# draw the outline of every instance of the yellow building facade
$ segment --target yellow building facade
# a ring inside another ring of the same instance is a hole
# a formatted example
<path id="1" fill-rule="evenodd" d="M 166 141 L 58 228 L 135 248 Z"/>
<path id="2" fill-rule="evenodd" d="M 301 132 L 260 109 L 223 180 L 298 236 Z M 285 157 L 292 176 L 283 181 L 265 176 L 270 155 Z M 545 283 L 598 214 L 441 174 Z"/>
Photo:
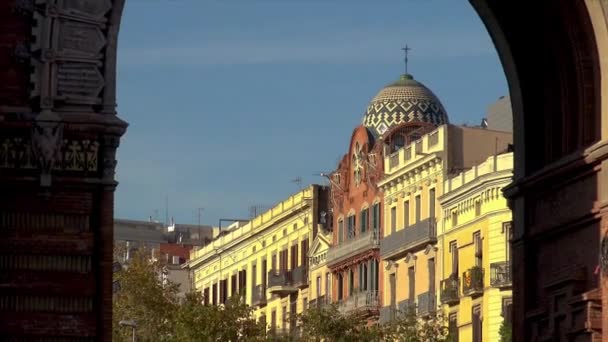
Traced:
<path id="1" fill-rule="evenodd" d="M 513 160 L 513 153 L 507 153 L 490 157 L 484 162 L 466 171 L 445 179 L 443 183 L 444 194 L 438 198 L 442 211 L 442 218 L 439 225 L 438 240 L 440 254 L 443 260 L 441 270 L 440 299 L 449 322 L 449 326 L 453 335 L 458 334 L 458 341 L 499 341 L 499 329 L 504 319 L 510 320 L 511 292 L 510 251 L 509 242 L 511 235 L 511 214 L 501 190 L 512 182 Z"/>
<path id="2" fill-rule="evenodd" d="M 309 256 L 309 270 L 310 276 L 309 297 L 309 306 L 320 306 L 331 303 L 332 284 L 331 272 L 327 265 L 327 253 L 331 245 L 332 237 L 332 233 L 321 231 L 317 235 L 310 249 Z"/>
<path id="3" fill-rule="evenodd" d="M 449 126 L 441 126 L 389 155 L 384 160 L 385 178 L 378 184 L 384 194 L 384 220 L 383 235 L 380 246 L 380 254 L 384 268 L 383 287 L 383 306 L 380 312 L 380 323 L 391 320 L 398 311 L 405 311 L 414 305 L 421 316 L 437 310 L 436 289 L 437 282 L 435 278 L 438 261 L 437 257 L 436 236 L 437 217 L 441 213 L 436 200 L 443 190 L 444 163 L 446 159 L 446 137 Z"/>
<path id="4" fill-rule="evenodd" d="M 220 233 L 218 237 L 205 247 L 191 253 L 191 259 L 188 266 L 192 275 L 195 289 L 203 293 L 206 305 L 222 305 L 233 296 L 238 295 L 249 305 L 255 309 L 255 317 L 266 323 L 270 331 L 285 332 L 295 327 L 293 318 L 308 306 L 309 298 L 309 247 L 319 231 L 323 231 L 323 227 L 318 224 L 321 212 L 326 210 L 326 187 L 312 185 L 307 188 L 291 196 L 274 207 L 244 224 L 238 225 Z"/>

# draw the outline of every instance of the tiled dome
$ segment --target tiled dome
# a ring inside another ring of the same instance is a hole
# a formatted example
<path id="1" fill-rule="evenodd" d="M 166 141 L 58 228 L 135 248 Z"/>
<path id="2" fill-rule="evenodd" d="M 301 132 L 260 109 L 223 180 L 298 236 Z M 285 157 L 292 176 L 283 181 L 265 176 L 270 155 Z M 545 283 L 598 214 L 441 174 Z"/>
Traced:
<path id="1" fill-rule="evenodd" d="M 375 137 L 381 136 L 390 129 L 400 124 L 408 122 L 421 122 L 430 123 L 438 126 L 444 124 L 448 124 L 448 116 L 443 106 L 437 97 L 427 87 L 415 80 L 411 74 L 403 74 L 399 80 L 383 88 L 372 100 L 368 107 L 362 124 L 369 129 Z"/>

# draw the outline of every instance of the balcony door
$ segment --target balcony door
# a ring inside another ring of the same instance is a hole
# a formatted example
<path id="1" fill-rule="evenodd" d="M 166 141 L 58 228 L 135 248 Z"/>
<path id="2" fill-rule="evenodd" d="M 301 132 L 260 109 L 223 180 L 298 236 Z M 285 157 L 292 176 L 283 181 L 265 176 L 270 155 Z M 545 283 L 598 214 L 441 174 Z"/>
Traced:
<path id="1" fill-rule="evenodd" d="M 266 259 L 262 259 L 261 267 L 262 267 L 261 271 L 262 287 L 265 289 L 267 286 L 267 278 L 268 274 L 267 265 L 267 261 Z"/>
<path id="2" fill-rule="evenodd" d="M 409 300 L 411 305 L 414 304 L 415 298 L 415 270 L 414 266 L 412 266 L 408 268 L 408 281 L 409 285 L 408 288 L 409 296 L 408 294 Z"/>
<path id="3" fill-rule="evenodd" d="M 390 295 L 390 306 L 392 309 L 396 308 L 396 275 L 397 274 L 393 273 L 389 275 Z"/>

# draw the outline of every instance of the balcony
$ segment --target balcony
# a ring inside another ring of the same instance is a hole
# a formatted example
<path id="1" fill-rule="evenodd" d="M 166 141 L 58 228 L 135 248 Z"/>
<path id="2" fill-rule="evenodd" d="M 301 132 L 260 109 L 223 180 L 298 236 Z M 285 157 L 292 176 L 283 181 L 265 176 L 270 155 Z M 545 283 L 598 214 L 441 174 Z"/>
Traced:
<path id="1" fill-rule="evenodd" d="M 341 300 L 338 304 L 338 308 L 340 312 L 345 313 L 350 313 L 356 311 L 361 311 L 366 310 L 373 311 L 377 311 L 380 309 L 379 304 L 379 300 L 378 291 L 362 291 L 351 294 L 353 295 Z"/>
<path id="2" fill-rule="evenodd" d="M 292 271 L 270 271 L 268 274 L 268 290 L 271 294 L 275 294 L 280 296 L 284 296 L 299 291 L 293 284 Z"/>
<path id="3" fill-rule="evenodd" d="M 327 297 L 323 295 L 318 297 L 317 298 L 310 301 L 309 302 L 309 306 L 319 308 L 329 303 L 329 301 Z"/>
<path id="4" fill-rule="evenodd" d="M 401 315 L 408 314 L 412 311 L 414 311 L 415 313 L 416 305 L 415 301 L 409 299 L 405 299 L 405 300 L 399 302 L 398 305 L 398 310 Z"/>
<path id="5" fill-rule="evenodd" d="M 266 295 L 266 288 L 262 285 L 258 285 L 253 288 L 252 293 L 252 306 L 261 306 L 259 307 L 266 305 L 266 300 L 267 302 Z"/>
<path id="6" fill-rule="evenodd" d="M 385 307 L 380 308 L 379 313 L 379 322 L 380 324 L 384 324 L 389 322 L 395 319 L 396 315 L 396 309 L 390 306 L 387 306 Z"/>
<path id="7" fill-rule="evenodd" d="M 491 274 L 490 279 L 490 283 L 492 287 L 503 288 L 507 288 L 512 286 L 512 280 L 511 267 L 509 261 L 499 262 L 490 264 Z"/>
<path id="8" fill-rule="evenodd" d="M 475 296 L 482 295 L 484 290 L 484 283 L 483 279 L 484 275 L 484 270 L 480 267 L 476 266 L 471 268 L 463 273 L 463 294 L 466 296 Z"/>
<path id="9" fill-rule="evenodd" d="M 418 295 L 418 300 L 417 311 L 418 315 L 423 316 L 427 316 L 437 311 L 436 296 L 434 292 L 429 291 L 422 294 Z"/>
<path id="10" fill-rule="evenodd" d="M 349 258 L 365 251 L 379 247 L 379 242 L 378 233 L 373 231 L 369 231 L 358 236 L 353 239 L 343 242 L 335 246 L 329 248 L 327 255 L 328 266 L 334 265 Z"/>
<path id="11" fill-rule="evenodd" d="M 301 289 L 305 288 L 309 286 L 308 281 L 308 267 L 306 266 L 298 266 L 292 270 L 293 281 L 293 285 L 297 288 Z"/>
<path id="12" fill-rule="evenodd" d="M 458 277 L 454 276 L 450 276 L 450 277 L 446 279 L 441 281 L 441 303 L 451 305 L 459 303 L 459 293 L 460 281 Z"/>
<path id="13" fill-rule="evenodd" d="M 423 247 L 430 243 L 434 243 L 437 241 L 436 234 L 436 223 L 434 218 L 428 218 L 418 222 L 411 226 L 405 228 L 386 236 L 381 240 L 380 251 L 380 255 L 385 259 L 395 259 L 401 257 L 410 252 Z"/>

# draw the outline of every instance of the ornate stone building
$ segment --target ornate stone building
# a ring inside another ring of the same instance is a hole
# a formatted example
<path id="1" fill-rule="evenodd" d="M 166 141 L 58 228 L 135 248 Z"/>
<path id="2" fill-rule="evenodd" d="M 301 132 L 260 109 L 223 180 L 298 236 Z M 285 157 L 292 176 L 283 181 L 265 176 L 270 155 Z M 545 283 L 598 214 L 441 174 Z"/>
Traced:
<path id="1" fill-rule="evenodd" d="M 51 340 L 110 341 L 112 325 L 112 264 L 114 191 L 117 184 L 114 177 L 116 148 L 128 124 L 117 117 L 115 91 L 117 37 L 123 5 L 123 0 L 47 1 L 8 1 L 0 1 L 0 190 L 0 312 L 0 340 Z"/>
<path id="2" fill-rule="evenodd" d="M 371 101 L 364 116 L 363 124 L 357 127 L 352 134 L 348 152 L 342 159 L 335 171 L 331 176 L 332 184 L 331 193 L 333 224 L 333 243 L 328 252 L 327 263 L 333 274 L 333 286 L 332 301 L 338 302 L 342 311 L 361 310 L 369 314 L 370 318 L 377 319 L 382 302 L 382 272 L 379 251 L 382 228 L 383 207 L 382 196 L 377 185 L 384 175 L 384 156 L 419 138 L 423 134 L 448 121 L 447 115 L 441 103 L 427 87 L 414 79 L 412 75 L 404 74 L 399 80 L 384 87 Z"/>

